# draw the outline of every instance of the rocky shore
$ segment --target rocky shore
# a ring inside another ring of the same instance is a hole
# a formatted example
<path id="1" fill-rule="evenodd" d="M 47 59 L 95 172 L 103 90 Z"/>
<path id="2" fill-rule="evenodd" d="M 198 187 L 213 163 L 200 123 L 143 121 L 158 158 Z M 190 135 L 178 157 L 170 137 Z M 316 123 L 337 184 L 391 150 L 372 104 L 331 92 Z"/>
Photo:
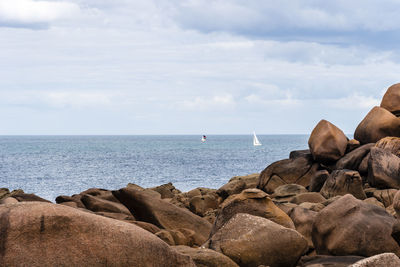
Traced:
<path id="1" fill-rule="evenodd" d="M 0 189 L 0 266 L 196 266 L 200 267 L 269 266 L 307 266 L 311 267 L 336 266 L 368 267 L 375 266 L 400 266 L 400 154 L 400 83 L 389 88 L 383 98 L 380 107 L 373 107 L 355 130 L 354 139 L 349 140 L 339 128 L 324 119 L 319 122 L 310 135 L 308 149 L 290 152 L 289 158 L 272 163 L 261 172 L 245 176 L 234 177 L 219 189 L 197 188 L 187 192 L 181 192 L 170 183 L 151 188 L 143 188 L 132 183 L 118 190 L 93 188 L 71 196 L 57 196 L 56 204 L 18 189 L 11 192 L 6 188 Z"/>

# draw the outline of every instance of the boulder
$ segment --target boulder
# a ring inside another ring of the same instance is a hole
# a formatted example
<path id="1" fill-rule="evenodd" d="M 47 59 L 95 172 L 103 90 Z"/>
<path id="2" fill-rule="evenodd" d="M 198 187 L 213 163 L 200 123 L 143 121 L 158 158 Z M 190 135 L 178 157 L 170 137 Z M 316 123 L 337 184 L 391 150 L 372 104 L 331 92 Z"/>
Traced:
<path id="1" fill-rule="evenodd" d="M 400 85 L 399 83 L 393 85 L 388 88 L 385 94 L 382 99 L 380 106 L 385 109 L 397 116 L 400 116 Z"/>
<path id="2" fill-rule="evenodd" d="M 229 182 L 233 182 L 237 180 L 242 180 L 245 184 L 245 189 L 252 188 L 258 187 L 257 186 L 259 178 L 260 173 L 255 173 L 245 176 L 238 176 L 232 177 L 229 181 Z"/>
<path id="3" fill-rule="evenodd" d="M 138 220 L 151 223 L 162 229 L 172 230 L 182 228 L 190 229 L 198 233 L 201 238 L 198 242 L 203 243 L 206 241 L 211 230 L 211 224 L 206 220 L 194 214 L 187 210 L 181 208 L 157 198 L 154 198 L 145 192 L 127 188 L 123 188 L 113 192 L 114 196 L 123 204 L 127 207 L 134 217 Z"/>
<path id="4" fill-rule="evenodd" d="M 394 196 L 393 201 L 393 208 L 395 211 L 397 215 L 397 219 L 398 217 L 400 220 L 400 189 L 399 192 L 398 190 Z"/>
<path id="5" fill-rule="evenodd" d="M 313 162 L 312 157 L 308 156 L 302 156 L 292 159 L 287 159 L 278 161 L 273 163 L 261 172 L 259 180 L 257 187 L 258 188 L 268 193 L 272 193 L 276 188 L 282 185 L 289 184 L 298 184 L 306 187 L 309 185 L 310 181 L 313 176 L 317 171 L 319 167 L 319 164 Z"/>
<path id="6" fill-rule="evenodd" d="M 217 195 L 224 199 L 228 198 L 229 196 L 234 194 L 238 194 L 243 190 L 246 188 L 246 183 L 242 180 L 234 180 L 224 185 L 216 191 Z"/>
<path id="7" fill-rule="evenodd" d="M 303 193 L 307 193 L 308 191 L 306 188 L 300 185 L 296 184 L 286 184 L 276 188 L 271 196 L 275 201 L 280 202 L 287 202 L 293 199 L 293 197 L 299 194 Z"/>
<path id="8" fill-rule="evenodd" d="M 384 204 L 383 204 L 374 197 L 369 197 L 371 198 L 367 198 L 363 200 L 365 203 L 372 204 L 378 206 L 382 208 L 385 208 Z"/>
<path id="9" fill-rule="evenodd" d="M 376 144 L 373 143 L 369 143 L 371 144 L 366 144 L 348 153 L 343 157 L 336 162 L 335 169 L 345 169 L 354 170 L 358 171 L 360 165 L 362 161 L 365 157 L 370 151 L 371 147 L 372 147 Z"/>
<path id="10" fill-rule="evenodd" d="M 361 144 L 375 143 L 381 139 L 388 136 L 400 137 L 400 119 L 385 109 L 378 107 L 374 107 L 366 116 L 360 123 L 356 129 L 354 134 L 354 138 L 360 141 Z"/>
<path id="11" fill-rule="evenodd" d="M 291 201 L 291 203 L 300 204 L 304 202 L 317 203 L 321 203 L 327 200 L 319 193 L 317 192 L 306 192 L 308 193 L 304 193 L 296 195 Z"/>
<path id="12" fill-rule="evenodd" d="M 61 204 L 67 202 L 75 202 L 77 207 L 80 208 L 86 208 L 84 204 L 82 203 L 81 199 L 82 195 L 76 194 L 72 196 L 67 196 L 63 195 L 56 197 L 55 201 L 56 201 L 57 204 Z M 67 205 L 73 207 L 71 206 L 73 205 L 69 204 Z"/>
<path id="13" fill-rule="evenodd" d="M 103 199 L 87 194 L 86 194 L 82 196 L 81 200 L 87 209 L 96 212 L 106 212 L 121 213 L 127 215 L 131 215 L 130 211 L 123 205 L 121 203 L 117 202 L 110 201 Z"/>
<path id="14" fill-rule="evenodd" d="M 191 257 L 195 263 L 197 267 L 240 267 L 228 257 L 223 254 L 210 249 L 204 248 L 193 248 L 186 246 L 174 246 L 173 248 L 177 250 L 180 253 Z"/>
<path id="15" fill-rule="evenodd" d="M 352 139 L 348 141 L 346 149 L 346 154 L 360 147 L 360 145 L 361 145 L 359 141 L 354 139 Z"/>
<path id="16" fill-rule="evenodd" d="M 0 188 L 0 200 L 6 197 L 10 192 L 8 188 Z"/>
<path id="17" fill-rule="evenodd" d="M 312 233 L 312 240 L 318 254 L 333 255 L 356 255 L 368 257 L 377 254 L 387 252 L 393 252 L 400 256 L 400 249 L 397 243 L 391 236 L 392 228 L 396 221 L 396 219 L 390 215 L 383 209 L 374 205 L 368 204 L 360 200 L 356 199 L 353 195 L 347 194 L 329 205 L 319 212 L 314 221 Z"/>
<path id="18" fill-rule="evenodd" d="M 364 257 L 358 256 L 335 256 L 321 255 L 318 255 L 314 256 L 303 256 L 299 262 L 298 266 L 301 267 L 348 267 L 349 265 L 354 263 L 360 260 L 364 259 Z"/>
<path id="19" fill-rule="evenodd" d="M 284 227 L 269 220 L 264 218 L 247 214 L 239 213 L 234 216 L 221 228 L 217 231 L 205 245 L 205 246 L 218 252 L 222 253 L 230 258 L 240 266 L 256 267 L 260 265 L 271 266 L 295 266 L 300 257 L 308 249 L 307 242 L 303 236 L 296 231 L 292 229 Z"/>
<path id="20" fill-rule="evenodd" d="M 131 223 L 131 222 L 135 221 L 135 219 L 131 214 L 127 215 L 129 214 L 120 213 L 108 212 L 98 211 L 100 212 L 94 212 L 95 214 L 106 217 L 114 219 Z M 68 203 L 69 202 L 65 202 L 61 204 Z"/>
<path id="21" fill-rule="evenodd" d="M 309 210 L 305 208 L 299 206 L 292 209 L 289 215 L 293 222 L 297 231 L 305 237 L 308 243 L 309 248 L 314 248 L 311 235 L 313 223 L 317 214 L 317 212 Z"/>
<path id="22" fill-rule="evenodd" d="M 321 203 L 314 203 L 308 202 L 304 202 L 297 206 L 308 209 L 312 211 L 318 212 L 324 208 L 325 208 L 325 205 Z"/>
<path id="23" fill-rule="evenodd" d="M 323 186 L 325 182 L 329 176 L 329 172 L 326 170 L 320 170 L 315 173 L 315 175 L 311 178 L 310 182 L 309 189 L 311 192 L 319 192 Z"/>
<path id="24" fill-rule="evenodd" d="M 89 189 L 84 191 L 79 194 L 80 196 L 89 195 L 94 196 L 100 199 L 104 199 L 105 200 L 119 203 L 119 201 L 112 195 L 112 191 L 104 189 L 98 188 L 91 188 Z"/>
<path id="25" fill-rule="evenodd" d="M 208 212 L 206 211 L 217 209 L 219 204 L 217 197 L 214 195 L 202 195 L 200 196 L 196 196 L 192 197 L 189 201 L 189 210 L 198 215 L 203 217 Z"/>
<path id="26" fill-rule="evenodd" d="M 180 191 L 174 187 L 172 183 L 168 183 L 156 187 L 150 188 L 152 190 L 158 192 L 161 196 L 162 199 L 166 198 L 170 198 L 175 197 L 173 196 L 182 192 Z"/>
<path id="27" fill-rule="evenodd" d="M 336 170 L 332 172 L 326 181 L 320 192 L 326 198 L 330 198 L 339 195 L 351 194 L 355 197 L 359 199 L 365 199 L 367 198 L 363 190 L 363 183 L 361 177 L 357 171 L 348 170 L 344 169 L 345 170 Z"/>
<path id="28" fill-rule="evenodd" d="M 0 260 L 1 266 L 144 266 L 195 266 L 190 257 L 180 254 L 152 234 L 132 224 L 95 215 L 65 206 L 42 202 L 25 202 L 0 206 L 0 230 L 2 234 Z"/>
<path id="29" fill-rule="evenodd" d="M 387 137 L 380 139 L 375 145 L 375 147 L 381 148 L 391 152 L 392 153 L 398 157 L 400 157 L 400 138 L 398 137 Z"/>
<path id="30" fill-rule="evenodd" d="M 385 206 L 383 207 L 388 207 L 393 204 L 393 201 L 394 197 L 398 190 L 394 189 L 384 189 L 380 190 L 375 188 L 369 188 L 365 190 L 367 197 L 373 197 L 375 198 Z"/>
<path id="31" fill-rule="evenodd" d="M 171 246 L 180 245 L 189 245 L 189 241 L 185 236 L 184 234 L 177 230 L 162 230 L 154 234 L 157 236 L 169 245 Z"/>
<path id="32" fill-rule="evenodd" d="M 383 253 L 381 254 L 375 255 L 361 260 L 351 265 L 348 266 L 351 267 L 383 267 L 381 266 L 390 267 L 399 267 L 400 265 L 400 259 L 393 253 Z"/>
<path id="33" fill-rule="evenodd" d="M 217 216 L 214 224 L 211 231 L 210 236 L 211 236 L 227 223 L 235 214 L 242 213 L 247 213 L 252 215 L 261 217 L 266 218 L 277 223 L 286 227 L 294 229 L 294 225 L 292 221 L 287 214 L 277 207 L 268 196 L 266 193 L 258 189 L 253 188 L 244 190 L 241 194 L 236 195 L 228 201 L 224 202 Z"/>
<path id="34" fill-rule="evenodd" d="M 368 183 L 373 187 L 381 189 L 391 188 L 400 189 L 400 158 L 396 156 L 390 152 L 380 148 L 372 147 L 370 152 L 370 156 L 368 164 Z"/>
<path id="35" fill-rule="evenodd" d="M 368 164 L 370 156 L 370 153 L 368 153 L 363 159 L 360 164 L 358 170 L 360 174 L 361 175 L 363 176 L 367 176 L 368 174 Z M 365 182 L 365 179 L 364 180 Z"/>
<path id="36" fill-rule="evenodd" d="M 313 130 L 308 141 L 309 147 L 312 155 L 315 161 L 322 163 L 330 163 L 335 162 L 342 157 L 345 153 L 348 141 L 348 140 L 344 133 L 337 127 L 331 123 L 325 120 L 321 120 L 316 126 Z"/>
<path id="37" fill-rule="evenodd" d="M 289 155 L 289 159 L 294 159 L 300 157 L 312 157 L 311 153 L 309 149 L 304 149 L 306 150 L 299 150 L 291 151 Z"/>
<path id="38" fill-rule="evenodd" d="M 5 198 L 4 198 L 0 200 L 0 204 L 10 204 L 16 203 L 20 202 L 16 199 L 12 197 L 7 197 Z"/>
<path id="39" fill-rule="evenodd" d="M 20 202 L 29 202 L 33 201 L 44 202 L 51 203 L 51 201 L 44 199 L 34 194 L 20 193 L 17 193 L 12 195 L 12 197 L 16 199 Z"/>
<path id="40" fill-rule="evenodd" d="M 145 222 L 141 221 L 133 221 L 132 223 L 140 227 L 145 230 L 150 232 L 154 234 L 162 230 L 158 227 L 150 223 Z"/>

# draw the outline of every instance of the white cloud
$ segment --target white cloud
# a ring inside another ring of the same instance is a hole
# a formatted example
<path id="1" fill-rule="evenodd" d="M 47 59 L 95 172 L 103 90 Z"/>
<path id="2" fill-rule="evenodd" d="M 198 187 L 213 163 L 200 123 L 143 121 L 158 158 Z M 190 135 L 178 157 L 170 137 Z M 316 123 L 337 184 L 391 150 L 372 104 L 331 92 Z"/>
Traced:
<path id="1" fill-rule="evenodd" d="M 233 96 L 229 94 L 225 94 L 223 95 L 217 95 L 212 97 L 206 98 L 208 97 L 197 97 L 191 100 L 185 100 L 179 103 L 180 107 L 186 110 L 219 110 L 232 109 L 235 105 L 236 104 Z"/>
<path id="2" fill-rule="evenodd" d="M 35 25 L 46 25 L 54 21 L 62 19 L 70 18 L 79 13 L 80 9 L 78 5 L 70 2 L 37 1 L 31 0 L 0 0 L 0 26 L 4 26 L 35 27 Z"/>

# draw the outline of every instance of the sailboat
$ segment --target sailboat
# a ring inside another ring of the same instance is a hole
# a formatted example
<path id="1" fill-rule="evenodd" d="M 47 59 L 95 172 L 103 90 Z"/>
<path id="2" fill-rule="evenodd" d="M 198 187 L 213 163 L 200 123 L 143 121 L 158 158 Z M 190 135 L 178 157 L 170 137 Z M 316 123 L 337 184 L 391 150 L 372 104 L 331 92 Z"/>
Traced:
<path id="1" fill-rule="evenodd" d="M 253 145 L 256 146 L 261 146 L 262 145 L 258 139 L 254 131 L 253 133 Z"/>
<path id="2" fill-rule="evenodd" d="M 206 136 L 204 134 L 201 139 L 202 142 L 205 142 L 206 140 Z"/>

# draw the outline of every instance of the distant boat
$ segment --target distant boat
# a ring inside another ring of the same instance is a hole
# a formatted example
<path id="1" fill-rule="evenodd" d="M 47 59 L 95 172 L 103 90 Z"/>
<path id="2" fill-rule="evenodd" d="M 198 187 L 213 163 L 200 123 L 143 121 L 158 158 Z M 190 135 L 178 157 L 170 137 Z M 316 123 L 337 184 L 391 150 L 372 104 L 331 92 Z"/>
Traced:
<path id="1" fill-rule="evenodd" d="M 204 135 L 203 135 L 201 139 L 202 142 L 205 142 L 207 137 Z"/>
<path id="2" fill-rule="evenodd" d="M 254 131 L 253 133 L 253 145 L 256 146 L 261 146 L 262 145 L 258 139 Z"/>

